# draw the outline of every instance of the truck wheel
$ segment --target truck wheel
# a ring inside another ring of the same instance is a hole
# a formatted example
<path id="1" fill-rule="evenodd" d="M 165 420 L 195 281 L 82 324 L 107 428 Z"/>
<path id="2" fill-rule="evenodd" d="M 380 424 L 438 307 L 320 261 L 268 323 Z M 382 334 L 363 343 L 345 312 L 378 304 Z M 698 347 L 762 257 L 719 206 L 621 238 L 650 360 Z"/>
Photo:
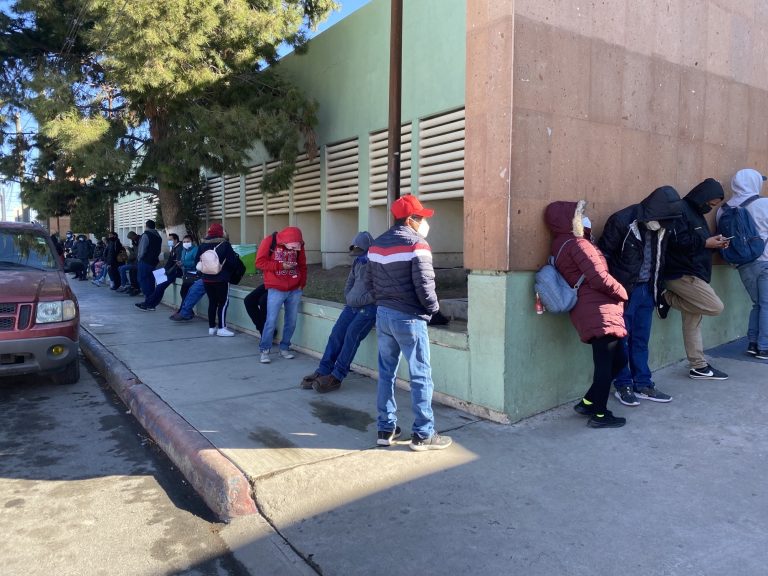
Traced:
<path id="1" fill-rule="evenodd" d="M 63 371 L 51 374 L 51 379 L 54 384 L 59 385 L 68 385 L 78 383 L 80 376 L 80 370 L 79 357 L 74 362 L 70 363 Z"/>

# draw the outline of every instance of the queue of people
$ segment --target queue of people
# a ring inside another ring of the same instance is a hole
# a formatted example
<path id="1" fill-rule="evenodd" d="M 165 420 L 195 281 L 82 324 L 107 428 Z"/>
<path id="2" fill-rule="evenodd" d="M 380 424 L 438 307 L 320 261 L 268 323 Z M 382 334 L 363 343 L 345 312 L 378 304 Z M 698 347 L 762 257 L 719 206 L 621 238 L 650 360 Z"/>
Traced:
<path id="1" fill-rule="evenodd" d="M 622 427 L 627 421 L 606 408 L 612 384 L 618 401 L 625 406 L 639 406 L 642 400 L 661 403 L 671 402 L 672 397 L 656 387 L 649 365 L 649 343 L 654 310 L 661 319 L 666 319 L 671 308 L 681 311 L 683 342 L 689 364 L 688 376 L 692 379 L 726 380 L 728 375 L 710 364 L 704 354 L 700 325 L 704 316 L 718 316 L 724 309 L 724 304 L 711 286 L 712 260 L 715 251 L 727 251 L 733 238 L 712 232 L 705 215 L 722 205 L 725 195 L 722 185 L 710 177 L 697 185 L 682 199 L 672 186 L 661 186 L 639 203 L 620 210 L 608 218 L 600 238 L 595 242 L 591 234 L 591 223 L 585 212 L 586 202 L 553 202 L 546 207 L 545 221 L 553 236 L 551 251 L 555 267 L 570 286 L 578 286 L 578 298 L 569 316 L 582 341 L 592 346 L 594 367 L 592 385 L 573 410 L 588 417 L 588 426 L 596 428 Z M 734 207 L 744 204 L 754 222 L 762 244 L 755 260 L 738 266 L 739 273 L 753 304 L 748 323 L 748 354 L 760 359 L 768 359 L 768 237 L 768 198 L 759 197 L 765 177 L 754 169 L 738 171 L 731 184 L 735 194 L 727 204 Z"/>

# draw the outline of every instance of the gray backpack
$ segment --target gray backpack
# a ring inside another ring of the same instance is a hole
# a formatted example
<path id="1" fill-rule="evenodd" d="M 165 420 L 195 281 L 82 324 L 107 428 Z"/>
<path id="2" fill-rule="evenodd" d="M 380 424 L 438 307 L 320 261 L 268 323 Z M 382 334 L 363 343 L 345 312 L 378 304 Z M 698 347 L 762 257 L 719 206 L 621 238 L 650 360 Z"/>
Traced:
<path id="1" fill-rule="evenodd" d="M 585 275 L 582 275 L 574 286 L 570 286 L 556 268 L 555 264 L 565 246 L 574 239 L 569 239 L 563 244 L 555 257 L 550 256 L 547 265 L 543 266 L 535 275 L 535 289 L 547 311 L 554 313 L 563 313 L 568 312 L 576 305 L 579 288 L 585 279 Z"/>

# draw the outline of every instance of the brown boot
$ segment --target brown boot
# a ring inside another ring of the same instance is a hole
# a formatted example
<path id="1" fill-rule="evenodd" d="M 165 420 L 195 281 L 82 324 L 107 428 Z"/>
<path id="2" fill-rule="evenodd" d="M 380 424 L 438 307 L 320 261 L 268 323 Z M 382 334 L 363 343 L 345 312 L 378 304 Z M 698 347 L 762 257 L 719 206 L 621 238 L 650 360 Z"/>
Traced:
<path id="1" fill-rule="evenodd" d="M 307 390 L 313 388 L 313 384 L 315 380 L 321 376 L 317 371 L 316 371 L 311 374 L 304 377 L 301 382 L 300 387 Z"/>
<path id="2" fill-rule="evenodd" d="M 313 382 L 312 386 L 315 391 L 319 393 L 324 393 L 334 391 L 339 389 L 341 385 L 341 381 L 334 377 L 334 376 L 330 374 L 321 376 Z"/>

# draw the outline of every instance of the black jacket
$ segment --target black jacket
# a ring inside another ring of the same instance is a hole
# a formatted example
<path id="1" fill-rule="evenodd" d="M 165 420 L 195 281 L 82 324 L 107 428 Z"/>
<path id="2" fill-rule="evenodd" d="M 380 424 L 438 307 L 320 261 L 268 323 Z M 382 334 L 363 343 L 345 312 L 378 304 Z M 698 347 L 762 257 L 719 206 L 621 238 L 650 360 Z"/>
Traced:
<path id="1" fill-rule="evenodd" d="M 705 247 L 705 242 L 711 235 L 708 223 L 703 215 L 709 211 L 707 202 L 716 199 L 721 199 L 725 196 L 722 186 L 715 179 L 707 179 L 698 185 L 683 198 L 683 216 L 669 227 L 669 238 L 663 275 L 665 279 L 676 279 L 686 275 L 698 277 L 708 283 L 711 281 L 712 261 L 712 250 Z"/>
<path id="2" fill-rule="evenodd" d="M 104 253 L 104 261 L 110 266 L 116 266 L 119 264 L 117 260 L 117 255 L 122 248 L 122 244 L 119 239 L 115 238 L 116 239 L 109 239 L 107 242 Z"/>
<path id="3" fill-rule="evenodd" d="M 223 238 L 212 238 L 206 237 L 200 245 L 198 251 L 196 259 L 196 263 L 200 261 L 201 255 L 206 251 L 215 249 L 222 267 L 221 271 L 216 275 L 202 274 L 201 277 L 204 282 L 229 282 L 236 260 L 238 256 L 229 241 Z"/>
<path id="4" fill-rule="evenodd" d="M 682 202 L 676 190 L 668 185 L 656 189 L 639 204 L 632 205 L 613 214 L 606 223 L 602 235 L 597 244 L 606 257 L 611 275 L 619 281 L 630 294 L 638 280 L 643 261 L 646 232 L 646 222 L 658 221 L 663 225 L 660 230 L 650 232 L 653 243 L 651 250 L 652 260 L 650 281 L 653 285 L 654 302 L 662 290 L 660 279 L 664 264 L 664 258 L 668 235 L 666 228 L 682 214 Z"/>

